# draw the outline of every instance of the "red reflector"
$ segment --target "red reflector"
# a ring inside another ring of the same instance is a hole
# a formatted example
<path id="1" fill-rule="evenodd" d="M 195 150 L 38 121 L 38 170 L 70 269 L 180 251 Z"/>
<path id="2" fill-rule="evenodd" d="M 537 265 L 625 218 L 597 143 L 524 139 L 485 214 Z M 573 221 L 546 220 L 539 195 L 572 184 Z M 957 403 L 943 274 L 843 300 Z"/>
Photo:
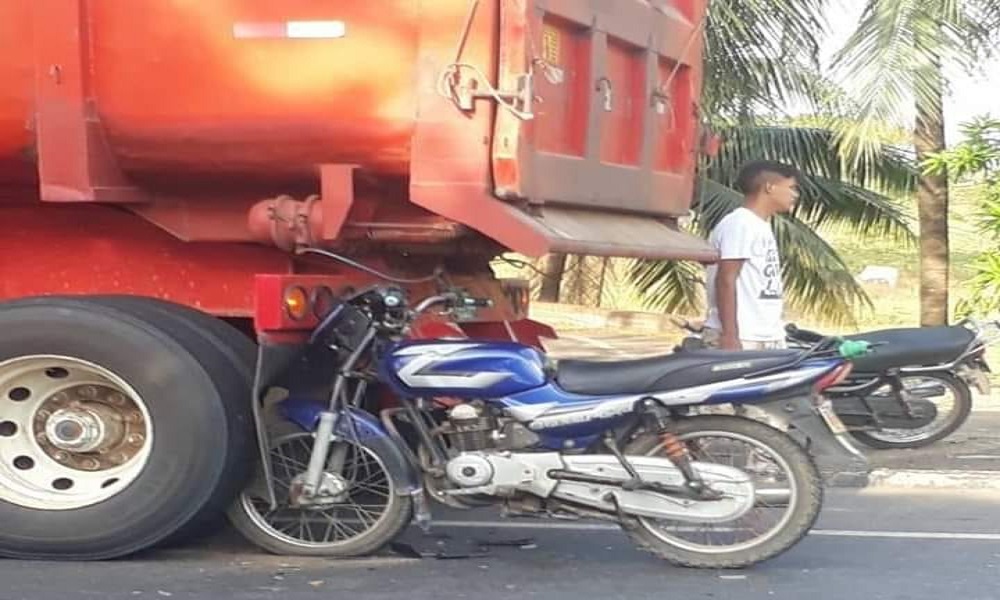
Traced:
<path id="1" fill-rule="evenodd" d="M 816 392 L 821 392 L 827 389 L 843 382 L 849 375 L 853 368 L 853 364 L 848 361 L 825 375 L 815 384 L 814 388 Z"/>

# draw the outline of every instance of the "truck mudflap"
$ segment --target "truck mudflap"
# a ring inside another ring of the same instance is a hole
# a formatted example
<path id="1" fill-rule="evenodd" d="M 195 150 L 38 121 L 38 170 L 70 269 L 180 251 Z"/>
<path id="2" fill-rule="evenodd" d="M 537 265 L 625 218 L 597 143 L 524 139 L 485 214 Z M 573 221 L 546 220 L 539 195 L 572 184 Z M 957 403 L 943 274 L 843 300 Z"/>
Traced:
<path id="1" fill-rule="evenodd" d="M 647 215 L 609 213 L 601 210 L 550 206 L 538 207 L 532 215 L 512 205 L 503 205 L 503 210 L 509 213 L 511 220 L 519 222 L 524 230 L 543 242 L 544 252 L 657 259 L 686 260 L 708 263 L 719 259 L 716 250 L 704 240 L 680 229 L 675 219 L 659 218 Z"/>

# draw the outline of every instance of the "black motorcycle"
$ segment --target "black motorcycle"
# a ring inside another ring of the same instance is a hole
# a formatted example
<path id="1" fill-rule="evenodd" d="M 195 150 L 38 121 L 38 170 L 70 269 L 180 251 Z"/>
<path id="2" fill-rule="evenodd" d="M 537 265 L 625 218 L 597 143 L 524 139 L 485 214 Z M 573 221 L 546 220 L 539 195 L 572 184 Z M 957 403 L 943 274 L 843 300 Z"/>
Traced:
<path id="1" fill-rule="evenodd" d="M 824 395 L 832 401 L 833 408 L 855 439 L 870 447 L 878 449 L 897 449 L 925 447 L 948 436 L 961 427 L 969 417 L 972 407 L 971 387 L 976 387 L 984 396 L 990 393 L 989 367 L 985 357 L 986 348 L 999 338 L 995 332 L 987 336 L 987 329 L 998 329 L 998 322 L 982 323 L 966 320 L 955 325 L 942 327 L 882 329 L 843 337 L 847 340 L 863 340 L 872 343 L 874 352 L 854 360 L 852 373 L 841 383 L 824 391 Z M 789 347 L 808 347 L 825 337 L 821 334 L 789 324 L 785 329 Z M 700 338 L 703 328 L 700 324 L 674 319 L 675 324 L 693 335 L 683 341 L 677 351 L 702 347 Z"/>
<path id="2" fill-rule="evenodd" d="M 863 339 L 875 345 L 873 353 L 854 360 L 852 373 L 840 384 L 823 392 L 832 402 L 835 411 L 857 440 L 872 448 L 883 449 L 917 448 L 929 445 L 950 435 L 965 423 L 972 409 L 972 386 L 986 396 L 990 393 L 989 367 L 984 356 L 990 340 L 985 333 L 986 327 L 971 321 L 964 321 L 955 326 L 883 329 L 845 337 L 845 339 Z M 789 346 L 807 346 L 824 337 L 819 334 L 790 324 L 785 328 Z"/>

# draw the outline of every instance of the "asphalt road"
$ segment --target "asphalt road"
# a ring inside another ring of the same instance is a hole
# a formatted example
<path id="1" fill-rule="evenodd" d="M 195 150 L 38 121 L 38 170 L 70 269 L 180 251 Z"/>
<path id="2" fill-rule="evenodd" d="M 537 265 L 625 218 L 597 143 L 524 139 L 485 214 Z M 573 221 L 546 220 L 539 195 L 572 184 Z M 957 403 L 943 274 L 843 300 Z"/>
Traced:
<path id="1" fill-rule="evenodd" d="M 602 524 L 509 520 L 499 527 L 492 513 L 447 513 L 430 538 L 411 531 L 402 539 L 407 545 L 374 558 L 339 562 L 319 559 L 293 559 L 262 554 L 226 533 L 201 546 L 155 551 L 133 559 L 101 563 L 53 563 L 0 561 L 0 600 L 99 599 L 267 599 L 346 598 L 479 599 L 543 598 L 547 600 L 591 598 L 610 599 L 822 599 L 863 598 L 867 600 L 960 598 L 964 600 L 995 599 L 1000 593 L 1000 496 L 994 491 L 830 490 L 820 521 L 812 534 L 787 554 L 742 571 L 703 571 L 675 568 L 633 548 L 624 536 Z M 453 558 L 407 558 L 398 552 L 405 550 L 444 554 Z"/>

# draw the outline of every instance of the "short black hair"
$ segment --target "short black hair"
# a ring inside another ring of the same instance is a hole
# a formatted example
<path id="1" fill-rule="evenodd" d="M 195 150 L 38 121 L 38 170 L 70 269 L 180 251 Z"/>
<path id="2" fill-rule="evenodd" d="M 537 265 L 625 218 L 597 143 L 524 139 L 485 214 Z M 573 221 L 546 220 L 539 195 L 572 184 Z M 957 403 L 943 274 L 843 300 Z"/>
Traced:
<path id="1" fill-rule="evenodd" d="M 747 195 L 758 193 L 766 182 L 766 175 L 776 175 L 782 178 L 791 178 L 798 179 L 800 175 L 798 169 L 790 165 L 781 162 L 769 160 L 760 160 L 747 163 L 742 167 L 736 181 L 736 186 L 739 191 Z"/>

